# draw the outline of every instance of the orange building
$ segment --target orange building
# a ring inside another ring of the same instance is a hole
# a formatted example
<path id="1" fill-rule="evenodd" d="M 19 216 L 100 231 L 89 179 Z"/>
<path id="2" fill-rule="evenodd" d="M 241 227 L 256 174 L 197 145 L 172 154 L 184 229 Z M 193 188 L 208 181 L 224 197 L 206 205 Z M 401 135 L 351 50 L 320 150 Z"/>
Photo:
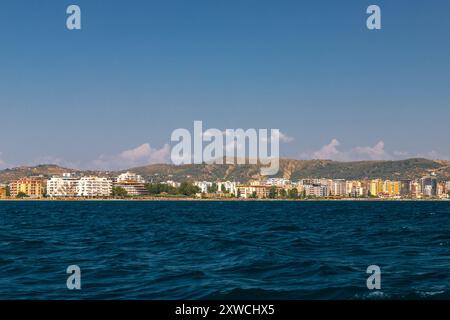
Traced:
<path id="1" fill-rule="evenodd" d="M 6 188 L 5 186 L 0 185 L 0 199 L 5 199 L 7 195 Z"/>
<path id="2" fill-rule="evenodd" d="M 27 178 L 22 178 L 18 180 L 13 182 L 9 184 L 10 189 L 10 193 L 11 197 L 16 197 L 20 194 L 24 194 L 31 198 L 38 198 L 42 197 L 45 193 L 45 182 L 43 178 L 39 177 L 31 177 Z"/>

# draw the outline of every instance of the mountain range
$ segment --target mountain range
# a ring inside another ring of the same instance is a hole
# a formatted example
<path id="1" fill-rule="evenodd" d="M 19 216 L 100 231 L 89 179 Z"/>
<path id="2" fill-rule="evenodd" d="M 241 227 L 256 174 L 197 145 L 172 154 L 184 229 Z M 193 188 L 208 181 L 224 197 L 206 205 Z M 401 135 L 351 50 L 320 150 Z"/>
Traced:
<path id="1" fill-rule="evenodd" d="M 363 179 L 373 179 L 378 178 L 395 180 L 419 178 L 434 172 L 439 179 L 450 180 L 450 161 L 444 160 L 431 160 L 419 158 L 391 161 L 367 161 L 345 162 L 326 160 L 304 160 L 280 159 L 280 169 L 276 177 L 283 177 L 294 181 L 303 178 Z M 0 171 L 0 183 L 6 183 L 22 177 L 41 175 L 45 177 L 58 176 L 65 172 L 71 172 L 86 175 L 95 175 L 112 177 L 126 171 L 130 171 L 141 175 L 149 181 L 156 182 L 171 180 L 177 181 L 192 180 L 204 180 L 208 181 L 227 180 L 243 182 L 260 178 L 260 165 L 235 165 L 201 164 L 180 165 L 164 164 L 154 164 L 120 171 L 104 171 L 82 170 L 61 167 L 57 165 L 41 165 L 30 167 L 23 166 Z"/>

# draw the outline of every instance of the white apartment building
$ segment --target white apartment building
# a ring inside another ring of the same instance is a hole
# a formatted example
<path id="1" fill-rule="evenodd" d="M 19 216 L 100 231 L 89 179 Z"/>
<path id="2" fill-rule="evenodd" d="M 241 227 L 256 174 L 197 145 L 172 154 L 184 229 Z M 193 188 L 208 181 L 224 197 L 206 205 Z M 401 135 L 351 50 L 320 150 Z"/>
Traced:
<path id="1" fill-rule="evenodd" d="M 178 188 L 182 185 L 180 184 L 182 183 L 170 180 L 166 181 L 161 183 L 164 184 L 165 184 L 170 186 L 174 188 Z"/>
<path id="2" fill-rule="evenodd" d="M 213 183 L 212 182 L 202 181 L 197 181 L 193 183 L 195 184 L 194 185 L 200 188 L 200 193 L 208 193 L 208 189 L 211 187 Z"/>
<path id="3" fill-rule="evenodd" d="M 291 182 L 289 179 L 281 178 L 270 178 L 266 180 L 264 184 L 266 185 L 273 186 L 284 187 L 291 184 Z"/>
<path id="4" fill-rule="evenodd" d="M 329 191 L 327 186 L 325 185 L 304 185 L 305 195 L 308 196 L 324 197 L 329 195 Z"/>
<path id="5" fill-rule="evenodd" d="M 228 181 L 224 182 L 218 182 L 217 184 L 219 193 L 220 192 L 222 192 L 222 186 L 224 186 L 224 189 L 230 193 L 231 194 L 236 194 L 237 190 L 237 186 L 236 182 L 233 182 Z"/>
<path id="6" fill-rule="evenodd" d="M 334 196 L 343 196 L 347 195 L 346 190 L 346 181 L 344 180 L 331 180 L 330 189 L 330 194 Z"/>
<path id="7" fill-rule="evenodd" d="M 53 177 L 47 181 L 47 195 L 50 197 L 73 197 L 77 196 L 77 187 L 80 180 L 67 173 L 63 173 L 63 177 Z"/>
<path id="8" fill-rule="evenodd" d="M 116 181 L 120 183 L 123 182 L 132 182 L 141 183 L 145 183 L 145 180 L 139 175 L 131 172 L 128 172 L 121 174 L 117 177 Z"/>
<path id="9" fill-rule="evenodd" d="M 110 196 L 112 191 L 112 181 L 106 178 L 94 177 L 83 177 L 79 179 L 79 181 L 76 190 L 77 196 L 84 197 L 95 197 Z"/>

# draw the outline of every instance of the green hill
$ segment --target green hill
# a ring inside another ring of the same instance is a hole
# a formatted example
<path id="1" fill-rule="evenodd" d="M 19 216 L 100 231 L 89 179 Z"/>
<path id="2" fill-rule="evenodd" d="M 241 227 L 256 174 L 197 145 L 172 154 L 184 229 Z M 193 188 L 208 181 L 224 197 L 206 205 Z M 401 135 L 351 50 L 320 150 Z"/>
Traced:
<path id="1" fill-rule="evenodd" d="M 403 179 L 412 179 L 419 178 L 432 172 L 436 173 L 437 177 L 443 180 L 450 180 L 450 161 L 437 161 L 417 158 L 397 161 L 373 161 L 341 162 L 326 160 L 301 160 L 281 159 L 279 173 L 274 177 L 284 177 L 295 181 L 301 178 L 367 179 L 379 178 L 396 180 Z M 156 182 L 170 180 L 180 181 L 189 180 L 205 180 L 209 181 L 222 180 L 234 180 L 242 182 L 260 178 L 260 165 L 219 165 L 215 164 L 185 165 L 178 166 L 169 164 L 157 164 L 127 169 L 141 175 L 150 181 Z M 64 168 L 54 165 L 41 165 L 34 167 L 19 167 L 0 171 L 0 182 L 5 183 L 26 176 L 39 176 L 50 177 L 56 175 L 60 175 L 64 172 L 75 172 L 87 175 L 99 175 L 114 176 L 126 170 L 118 172 L 84 171 Z"/>

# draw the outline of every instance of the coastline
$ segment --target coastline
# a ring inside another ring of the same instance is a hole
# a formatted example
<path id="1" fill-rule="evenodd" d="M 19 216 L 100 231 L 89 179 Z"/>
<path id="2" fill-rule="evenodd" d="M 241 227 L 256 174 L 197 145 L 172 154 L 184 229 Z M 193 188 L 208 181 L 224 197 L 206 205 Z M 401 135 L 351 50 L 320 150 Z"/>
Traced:
<path id="1" fill-rule="evenodd" d="M 100 201 L 113 202 L 117 201 L 124 202 L 150 202 L 167 201 L 206 202 L 222 202 L 226 201 L 237 202 L 337 202 L 356 202 L 360 201 L 367 202 L 445 202 L 450 201 L 450 199 L 398 199 L 376 198 L 353 198 L 331 199 L 248 199 L 240 198 L 242 199 L 230 198 L 210 198 L 206 199 L 196 198 L 186 198 L 156 197 L 151 198 L 112 198 L 108 199 L 82 198 L 78 199 L 74 198 L 67 199 L 59 198 L 45 198 L 23 199 L 0 199 L 0 202 L 102 202 Z"/>

